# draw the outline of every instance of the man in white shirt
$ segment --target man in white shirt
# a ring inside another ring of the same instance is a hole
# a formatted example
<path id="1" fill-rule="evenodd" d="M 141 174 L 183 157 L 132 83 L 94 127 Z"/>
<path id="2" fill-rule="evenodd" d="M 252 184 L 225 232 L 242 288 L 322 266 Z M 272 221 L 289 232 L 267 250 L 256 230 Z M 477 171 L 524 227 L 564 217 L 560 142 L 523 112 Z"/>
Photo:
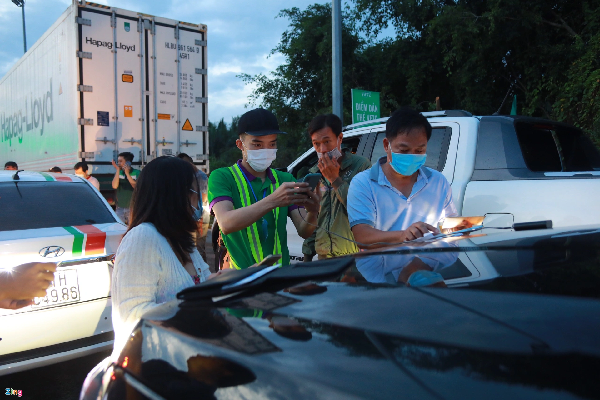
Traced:
<path id="1" fill-rule="evenodd" d="M 89 181 L 99 192 L 100 190 L 100 186 L 99 181 L 95 178 L 88 174 L 88 166 L 86 162 L 79 162 L 74 166 L 75 174 L 78 176 Z"/>
<path id="2" fill-rule="evenodd" d="M 372 168 L 356 175 L 351 184 L 348 195 L 347 206 L 350 225 L 355 238 L 361 248 L 373 248 L 396 244 L 421 237 L 430 232 L 439 233 L 437 226 L 444 218 L 458 215 L 453 203 L 450 184 L 442 174 L 424 166 L 428 141 L 431 136 L 432 128 L 426 118 L 414 109 L 403 107 L 395 112 L 386 123 L 386 136 L 383 140 L 383 145 L 387 154 L 376 162 Z"/>

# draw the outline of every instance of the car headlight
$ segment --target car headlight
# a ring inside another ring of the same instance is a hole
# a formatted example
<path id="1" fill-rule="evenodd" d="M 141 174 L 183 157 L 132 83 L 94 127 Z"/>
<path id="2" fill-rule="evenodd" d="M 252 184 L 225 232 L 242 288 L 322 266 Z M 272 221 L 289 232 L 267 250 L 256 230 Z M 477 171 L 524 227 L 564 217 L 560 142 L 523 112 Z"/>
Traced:
<path id="1" fill-rule="evenodd" d="M 111 357 L 107 357 L 91 370 L 84 381 L 80 395 L 80 400 L 100 400 L 109 382 L 113 367 Z"/>

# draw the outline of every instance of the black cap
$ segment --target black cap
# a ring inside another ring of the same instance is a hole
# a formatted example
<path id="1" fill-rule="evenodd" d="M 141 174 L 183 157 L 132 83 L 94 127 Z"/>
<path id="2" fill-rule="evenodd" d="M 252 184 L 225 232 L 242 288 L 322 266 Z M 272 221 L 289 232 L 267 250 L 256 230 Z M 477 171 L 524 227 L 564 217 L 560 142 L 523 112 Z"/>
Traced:
<path id="1" fill-rule="evenodd" d="M 260 136 L 276 134 L 286 134 L 286 132 L 282 132 L 279 127 L 276 117 L 272 112 L 261 108 L 257 108 L 247 112 L 241 116 L 238 122 L 238 133 L 243 134 L 244 133 L 255 136 Z"/>

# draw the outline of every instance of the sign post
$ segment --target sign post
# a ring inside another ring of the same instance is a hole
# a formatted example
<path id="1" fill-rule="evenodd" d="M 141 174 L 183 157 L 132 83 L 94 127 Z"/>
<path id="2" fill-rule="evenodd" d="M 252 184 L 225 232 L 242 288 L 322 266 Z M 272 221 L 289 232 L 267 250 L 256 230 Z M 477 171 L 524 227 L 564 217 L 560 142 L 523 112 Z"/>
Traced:
<path id="1" fill-rule="evenodd" d="M 352 124 L 378 119 L 380 118 L 380 93 L 357 89 L 351 89 L 352 103 Z"/>

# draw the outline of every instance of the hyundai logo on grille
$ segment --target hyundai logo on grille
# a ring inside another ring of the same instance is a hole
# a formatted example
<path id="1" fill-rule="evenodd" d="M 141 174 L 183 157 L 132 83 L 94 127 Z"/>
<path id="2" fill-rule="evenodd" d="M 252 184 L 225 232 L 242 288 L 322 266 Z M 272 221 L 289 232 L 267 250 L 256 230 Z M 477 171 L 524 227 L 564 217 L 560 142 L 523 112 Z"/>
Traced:
<path id="1" fill-rule="evenodd" d="M 57 246 L 48 246 L 43 248 L 39 251 L 39 255 L 43 257 L 59 257 L 63 254 L 64 254 L 65 250 L 63 247 Z"/>

